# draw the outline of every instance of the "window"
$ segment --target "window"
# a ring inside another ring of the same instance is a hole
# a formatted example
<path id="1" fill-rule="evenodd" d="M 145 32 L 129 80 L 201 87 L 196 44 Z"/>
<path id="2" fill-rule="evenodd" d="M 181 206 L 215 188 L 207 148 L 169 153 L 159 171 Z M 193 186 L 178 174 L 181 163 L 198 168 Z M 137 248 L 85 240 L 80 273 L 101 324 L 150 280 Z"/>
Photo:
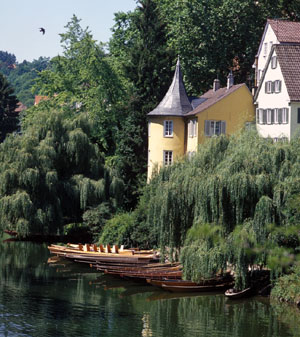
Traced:
<path id="1" fill-rule="evenodd" d="M 164 137 L 172 137 L 173 135 L 173 121 L 169 120 L 165 120 L 167 121 L 164 121 Z"/>
<path id="2" fill-rule="evenodd" d="M 276 108 L 274 110 L 274 123 L 276 124 L 280 123 L 278 121 L 278 110 L 280 109 Z"/>
<path id="3" fill-rule="evenodd" d="M 287 108 L 283 108 L 282 111 L 282 123 L 287 124 L 288 122 L 288 117 L 289 109 Z"/>
<path id="4" fill-rule="evenodd" d="M 148 122 L 148 137 L 152 136 L 151 135 L 151 122 Z"/>
<path id="5" fill-rule="evenodd" d="M 297 123 L 300 123 L 300 108 L 298 108 L 297 113 L 298 111 L 297 118 Z"/>
<path id="6" fill-rule="evenodd" d="M 172 164 L 173 158 L 173 151 L 163 151 L 163 162 L 164 166 L 167 166 Z"/>
<path id="7" fill-rule="evenodd" d="M 271 124 L 272 122 L 272 110 L 271 109 L 267 109 L 267 124 Z"/>
<path id="8" fill-rule="evenodd" d="M 273 56 L 271 60 L 271 67 L 272 69 L 276 69 L 277 65 L 277 56 Z"/>
<path id="9" fill-rule="evenodd" d="M 272 93 L 272 81 L 266 81 L 265 84 L 265 92 L 268 93 Z"/>
<path id="10" fill-rule="evenodd" d="M 256 117 L 257 121 L 257 124 L 263 124 L 263 109 L 256 109 L 257 119 Z"/>
<path id="11" fill-rule="evenodd" d="M 205 136 L 215 136 L 226 133 L 226 123 L 225 121 L 221 121 L 205 120 Z"/>
<path id="12" fill-rule="evenodd" d="M 267 42 L 265 43 L 264 44 L 264 56 L 267 56 L 267 52 L 268 46 Z"/>
<path id="13" fill-rule="evenodd" d="M 258 81 L 260 81 L 262 74 L 262 70 L 259 70 L 258 73 Z"/>
<path id="14" fill-rule="evenodd" d="M 281 92 L 281 80 L 276 80 L 274 83 L 274 92 L 277 93 Z"/>
<path id="15" fill-rule="evenodd" d="M 188 126 L 188 131 L 189 137 L 196 137 L 197 135 L 197 120 L 195 119 L 193 119 L 189 121 Z"/>

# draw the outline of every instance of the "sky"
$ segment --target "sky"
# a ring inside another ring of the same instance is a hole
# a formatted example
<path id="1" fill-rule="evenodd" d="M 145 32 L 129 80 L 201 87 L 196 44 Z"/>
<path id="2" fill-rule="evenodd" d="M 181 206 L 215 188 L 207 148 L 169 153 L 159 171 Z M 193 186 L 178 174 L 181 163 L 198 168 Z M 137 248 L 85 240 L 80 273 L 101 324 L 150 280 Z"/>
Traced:
<path id="1" fill-rule="evenodd" d="M 136 0 L 13 0 L 9 1 L 1 1 L 0 12 L 0 50 L 8 52 L 15 55 L 19 63 L 24 60 L 31 61 L 40 57 L 53 57 L 62 53 L 59 34 L 65 32 L 65 27 L 74 14 L 82 21 L 80 23 L 82 28 L 89 27 L 94 39 L 100 42 L 107 42 L 111 36 L 111 29 L 114 24 L 114 13 L 122 11 L 127 12 L 133 10 L 136 6 Z M 45 35 L 38 31 L 41 26 L 46 29 Z"/>

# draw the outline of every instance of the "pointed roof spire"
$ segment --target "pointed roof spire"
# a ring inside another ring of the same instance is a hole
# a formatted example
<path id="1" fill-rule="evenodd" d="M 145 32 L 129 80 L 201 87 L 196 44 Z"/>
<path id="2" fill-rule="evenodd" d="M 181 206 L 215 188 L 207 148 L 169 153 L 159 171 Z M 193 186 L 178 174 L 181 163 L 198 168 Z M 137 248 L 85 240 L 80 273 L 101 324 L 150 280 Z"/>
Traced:
<path id="1" fill-rule="evenodd" d="M 187 96 L 183 81 L 180 64 L 179 55 L 178 58 L 174 75 L 173 80 L 166 94 L 163 99 L 157 107 L 148 114 L 153 116 L 157 115 L 174 116 L 182 116 L 189 112 L 193 110 L 192 106 Z"/>

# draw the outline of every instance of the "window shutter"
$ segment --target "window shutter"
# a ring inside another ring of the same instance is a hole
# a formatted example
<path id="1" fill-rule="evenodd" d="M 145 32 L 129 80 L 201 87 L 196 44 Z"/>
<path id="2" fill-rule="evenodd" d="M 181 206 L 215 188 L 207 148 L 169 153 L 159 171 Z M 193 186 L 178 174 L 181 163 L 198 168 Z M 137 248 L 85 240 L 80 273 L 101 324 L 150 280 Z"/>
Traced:
<path id="1" fill-rule="evenodd" d="M 259 110 L 261 109 L 256 109 L 256 123 L 259 124 Z M 299 116 L 299 112 L 298 110 L 298 114 Z"/>
<path id="2" fill-rule="evenodd" d="M 271 93 L 274 93 L 275 91 L 275 81 L 271 82 Z"/>
<path id="3" fill-rule="evenodd" d="M 192 136 L 191 133 L 191 120 L 189 120 L 188 125 L 188 136 L 191 137 Z"/>
<path id="4" fill-rule="evenodd" d="M 274 113 L 275 113 L 273 108 L 271 111 L 271 124 L 274 124 Z"/>
<path id="5" fill-rule="evenodd" d="M 266 124 L 267 122 L 267 111 L 265 108 L 263 111 L 263 119 L 262 124 Z"/>
<path id="6" fill-rule="evenodd" d="M 281 87 L 282 81 L 280 80 L 279 79 L 278 92 L 281 92 Z"/>
<path id="7" fill-rule="evenodd" d="M 210 122 L 209 120 L 205 120 L 205 125 L 204 127 L 205 131 L 204 129 L 205 135 L 206 136 L 210 136 Z"/>
<path id="8" fill-rule="evenodd" d="M 226 121 L 221 121 L 221 134 L 226 134 Z"/>
<path id="9" fill-rule="evenodd" d="M 265 93 L 268 93 L 268 82 L 265 82 Z"/>
<path id="10" fill-rule="evenodd" d="M 298 108 L 297 122 L 298 123 L 300 123 L 300 108 Z"/>
<path id="11" fill-rule="evenodd" d="M 278 123 L 281 124 L 282 122 L 282 108 L 278 109 Z"/>
<path id="12" fill-rule="evenodd" d="M 284 108 L 285 112 L 285 123 L 288 123 L 289 121 L 289 109 L 288 108 Z"/>
<path id="13" fill-rule="evenodd" d="M 259 109 L 259 124 L 263 124 L 263 109 Z"/>

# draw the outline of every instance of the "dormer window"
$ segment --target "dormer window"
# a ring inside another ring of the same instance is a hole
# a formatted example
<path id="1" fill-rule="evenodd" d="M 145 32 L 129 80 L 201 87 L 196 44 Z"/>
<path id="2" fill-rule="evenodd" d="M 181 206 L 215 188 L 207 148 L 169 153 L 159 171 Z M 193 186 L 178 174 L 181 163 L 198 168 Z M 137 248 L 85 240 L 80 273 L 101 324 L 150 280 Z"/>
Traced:
<path id="1" fill-rule="evenodd" d="M 273 56 L 271 60 L 271 67 L 272 69 L 276 69 L 277 67 L 277 56 Z"/>
<path id="2" fill-rule="evenodd" d="M 173 121 L 171 120 L 168 120 L 164 121 L 164 137 L 173 137 Z"/>

